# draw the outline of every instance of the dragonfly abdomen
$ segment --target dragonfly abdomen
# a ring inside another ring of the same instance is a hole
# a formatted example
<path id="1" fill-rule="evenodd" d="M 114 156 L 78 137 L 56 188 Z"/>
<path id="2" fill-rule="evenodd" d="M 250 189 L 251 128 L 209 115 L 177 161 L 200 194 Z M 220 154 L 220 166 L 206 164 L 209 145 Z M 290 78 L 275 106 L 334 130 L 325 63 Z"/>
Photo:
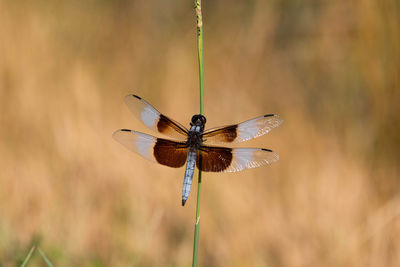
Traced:
<path id="1" fill-rule="evenodd" d="M 196 150 L 194 149 L 189 149 L 187 162 L 184 179 L 182 191 L 182 206 L 184 206 L 186 201 L 188 198 L 191 188 L 194 171 L 195 167 L 196 159 Z"/>

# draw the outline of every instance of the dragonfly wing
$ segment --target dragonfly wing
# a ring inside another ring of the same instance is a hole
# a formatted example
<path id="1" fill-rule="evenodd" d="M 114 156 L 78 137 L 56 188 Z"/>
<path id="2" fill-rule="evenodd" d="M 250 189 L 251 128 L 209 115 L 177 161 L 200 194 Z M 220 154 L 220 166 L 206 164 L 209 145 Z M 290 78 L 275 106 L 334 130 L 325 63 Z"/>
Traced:
<path id="1" fill-rule="evenodd" d="M 124 146 L 128 149 L 134 152 L 151 161 L 167 166 L 177 168 L 184 166 L 187 158 L 188 150 L 188 146 L 183 142 L 178 142 L 170 140 L 159 138 L 146 134 L 139 132 L 126 129 L 122 129 L 117 131 L 113 134 L 113 138 Z"/>
<path id="2" fill-rule="evenodd" d="M 279 160 L 279 155 L 272 150 L 260 148 L 230 148 L 224 147 L 202 146 L 198 152 L 196 166 L 203 171 L 210 172 L 235 172 L 247 169 L 259 167 L 270 164 Z"/>
<path id="3" fill-rule="evenodd" d="M 162 114 L 147 102 L 143 99 L 138 96 L 132 94 L 128 95 L 124 98 L 126 104 L 133 114 L 139 119 L 148 127 L 153 130 L 179 140 L 187 140 L 188 130 L 184 126 Z"/>
<path id="4" fill-rule="evenodd" d="M 273 114 L 269 114 L 252 119 L 239 124 L 237 124 L 221 127 L 213 128 L 208 130 L 203 133 L 203 140 L 208 143 L 226 143 L 237 143 L 249 140 L 263 135 L 269 132 L 274 128 L 278 127 L 283 121 L 278 115 Z"/>

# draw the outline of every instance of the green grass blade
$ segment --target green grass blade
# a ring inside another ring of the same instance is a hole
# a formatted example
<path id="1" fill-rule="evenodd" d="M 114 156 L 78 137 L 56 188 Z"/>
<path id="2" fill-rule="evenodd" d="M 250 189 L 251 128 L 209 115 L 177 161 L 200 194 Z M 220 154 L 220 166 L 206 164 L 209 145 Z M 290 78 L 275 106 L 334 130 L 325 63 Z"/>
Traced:
<path id="1" fill-rule="evenodd" d="M 44 252 L 39 248 L 38 249 L 38 250 L 43 259 L 47 265 L 47 266 L 52 267 L 53 267 L 52 263 L 50 261 L 46 256 Z"/>
<path id="2" fill-rule="evenodd" d="M 21 267 L 25 267 L 30 259 L 35 249 L 35 246 L 33 246 L 30 250 L 28 254 L 21 265 Z"/>

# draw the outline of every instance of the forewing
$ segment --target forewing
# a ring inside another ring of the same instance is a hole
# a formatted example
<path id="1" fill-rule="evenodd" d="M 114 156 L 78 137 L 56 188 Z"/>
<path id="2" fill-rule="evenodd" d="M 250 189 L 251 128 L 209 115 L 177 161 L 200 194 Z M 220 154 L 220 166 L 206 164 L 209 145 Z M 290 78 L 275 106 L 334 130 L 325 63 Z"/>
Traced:
<path id="1" fill-rule="evenodd" d="M 274 128 L 278 127 L 283 121 L 278 115 L 273 114 L 269 114 L 252 119 L 239 124 L 237 124 L 221 127 L 213 128 L 208 130 L 203 133 L 203 138 L 204 142 L 211 143 L 236 143 L 246 141 L 263 135 L 269 132 Z"/>
<path id="2" fill-rule="evenodd" d="M 117 131 L 113 134 L 113 138 L 120 143 L 130 150 L 153 162 L 155 162 L 167 166 L 176 168 L 181 167 L 185 164 L 187 157 L 188 146 L 182 142 L 176 142 L 171 140 L 163 139 L 159 138 L 139 132 L 126 129 L 122 129 Z"/>
<path id="3" fill-rule="evenodd" d="M 125 102 L 132 113 L 146 125 L 146 126 L 155 131 L 169 136 L 181 140 L 186 140 L 187 138 L 188 130 L 183 126 L 179 123 L 169 118 L 162 114 L 153 107 L 147 102 L 143 99 L 138 96 L 132 94 L 125 97 Z"/>
<path id="4" fill-rule="evenodd" d="M 247 169 L 259 167 L 270 164 L 279 160 L 279 155 L 271 150 L 259 148 L 230 148 L 224 147 L 202 146 L 198 154 L 196 163 L 198 168 L 206 172 L 235 172 Z"/>

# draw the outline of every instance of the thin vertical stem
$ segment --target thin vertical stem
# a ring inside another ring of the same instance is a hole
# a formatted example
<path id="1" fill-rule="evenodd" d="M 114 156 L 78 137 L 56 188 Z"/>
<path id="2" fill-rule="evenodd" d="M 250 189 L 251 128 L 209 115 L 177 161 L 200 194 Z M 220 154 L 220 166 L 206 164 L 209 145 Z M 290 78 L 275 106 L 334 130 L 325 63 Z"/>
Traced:
<path id="1" fill-rule="evenodd" d="M 201 180 L 201 170 L 199 170 L 198 179 L 197 201 L 196 212 L 196 218 L 195 227 L 194 238 L 193 257 L 192 266 L 195 267 L 197 266 L 198 258 L 198 248 L 199 234 L 200 214 L 200 200 Z"/>
<path id="2" fill-rule="evenodd" d="M 201 0 L 196 0 L 196 5 L 197 25 L 197 29 L 198 51 L 199 72 L 200 92 L 200 112 L 203 116 L 204 114 L 204 71 L 203 50 L 203 26 L 202 17 L 201 4 Z"/>
<path id="3" fill-rule="evenodd" d="M 203 27 L 201 7 L 201 0 L 195 0 L 195 9 L 197 20 L 197 34 L 198 52 L 199 72 L 200 94 L 200 114 L 204 115 L 204 73 L 203 50 Z M 194 238 L 193 257 L 192 266 L 195 267 L 197 266 L 198 258 L 199 228 L 200 220 L 200 202 L 201 182 L 201 178 L 202 174 L 200 168 L 199 169 L 198 179 L 197 196 L 196 216 Z M 200 159 L 199 161 L 201 165 L 201 153 L 200 154 Z"/>

